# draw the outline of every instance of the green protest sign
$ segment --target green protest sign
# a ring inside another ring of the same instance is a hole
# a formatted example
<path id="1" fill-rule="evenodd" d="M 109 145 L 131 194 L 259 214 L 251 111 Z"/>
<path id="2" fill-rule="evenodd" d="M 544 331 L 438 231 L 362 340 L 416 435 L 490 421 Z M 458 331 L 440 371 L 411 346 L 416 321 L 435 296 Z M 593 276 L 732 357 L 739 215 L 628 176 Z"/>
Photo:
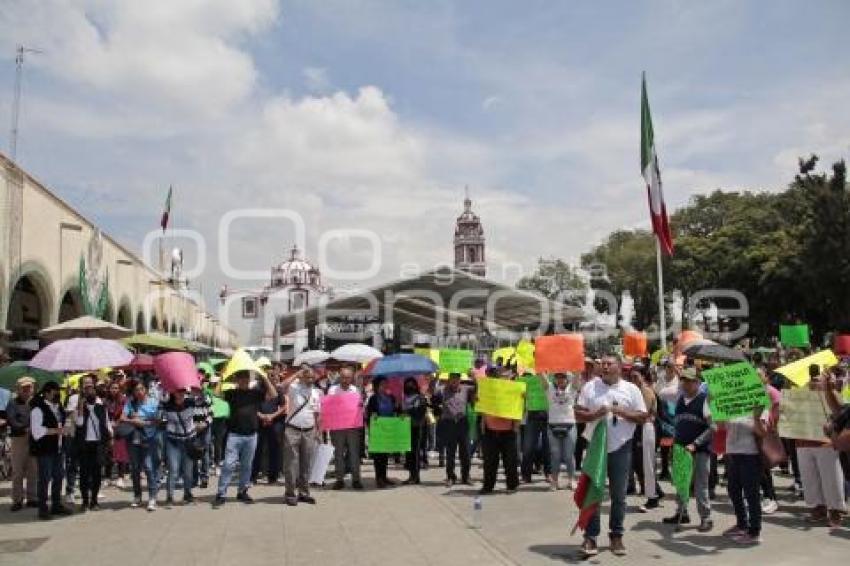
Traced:
<path id="1" fill-rule="evenodd" d="M 722 422 L 738 417 L 752 415 L 754 407 L 758 405 L 765 407 L 770 407 L 770 400 L 759 375 L 755 368 L 746 362 L 743 362 L 707 370 L 702 372 L 702 376 L 708 387 L 710 408 L 712 419 L 716 422 Z"/>
<path id="2" fill-rule="evenodd" d="M 687 502 L 690 497 L 690 491 L 692 479 L 694 463 L 693 455 L 680 444 L 674 444 L 672 454 L 672 464 L 671 479 L 680 501 Z"/>
<path id="3" fill-rule="evenodd" d="M 411 426 L 409 417 L 373 417 L 370 422 L 369 430 L 368 449 L 370 453 L 401 453 L 408 452 L 411 447 Z"/>
<path id="4" fill-rule="evenodd" d="M 473 366 L 473 360 L 474 354 L 472 350 L 454 349 L 440 349 L 439 354 L 439 361 L 440 371 L 446 373 L 455 373 L 466 374 Z"/>
<path id="5" fill-rule="evenodd" d="M 538 376 L 534 375 L 524 375 L 518 379 L 526 383 L 526 409 L 530 411 L 541 411 L 548 410 L 548 397 L 545 389 Z"/>
<path id="6" fill-rule="evenodd" d="M 809 326 L 806 324 L 800 324 L 796 325 L 780 325 L 780 341 L 784 346 L 791 347 L 805 347 L 810 345 L 809 332 Z"/>

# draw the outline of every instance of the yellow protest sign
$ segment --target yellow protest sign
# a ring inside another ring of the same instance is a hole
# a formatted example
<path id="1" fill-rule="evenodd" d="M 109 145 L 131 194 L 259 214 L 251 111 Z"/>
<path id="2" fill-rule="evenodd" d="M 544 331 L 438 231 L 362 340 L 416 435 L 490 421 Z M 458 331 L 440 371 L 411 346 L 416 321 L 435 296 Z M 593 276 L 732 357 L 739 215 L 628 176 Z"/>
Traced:
<path id="1" fill-rule="evenodd" d="M 516 347 L 516 359 L 519 367 L 529 370 L 534 370 L 535 366 L 535 360 L 534 355 L 535 351 L 535 347 L 533 343 L 527 340 L 520 340 Z"/>
<path id="2" fill-rule="evenodd" d="M 478 400 L 475 408 L 476 412 L 509 419 L 522 420 L 524 408 L 524 397 L 526 386 L 525 382 L 488 378 L 480 378 L 478 382 Z"/>
<path id="3" fill-rule="evenodd" d="M 784 438 L 818 441 L 824 442 L 828 440 L 824 435 L 823 426 L 828 418 L 821 392 L 811 390 L 804 388 L 782 390 L 782 402 L 780 408 L 780 417 L 778 425 L 779 435 Z"/>
<path id="4" fill-rule="evenodd" d="M 781 374 L 798 387 L 804 387 L 810 381 L 809 368 L 812 365 L 818 365 L 822 369 L 829 368 L 838 364 L 838 360 L 835 355 L 831 350 L 824 350 L 815 354 L 806 357 L 781 367 L 774 371 Z"/>

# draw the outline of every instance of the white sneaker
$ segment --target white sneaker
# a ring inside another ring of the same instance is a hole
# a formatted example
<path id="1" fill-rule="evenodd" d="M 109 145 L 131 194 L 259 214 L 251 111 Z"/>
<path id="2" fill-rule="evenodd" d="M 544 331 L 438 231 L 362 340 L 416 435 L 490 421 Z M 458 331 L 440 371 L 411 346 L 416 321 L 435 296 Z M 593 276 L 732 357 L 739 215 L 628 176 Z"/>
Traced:
<path id="1" fill-rule="evenodd" d="M 147 511 L 151 512 L 155 511 L 157 507 L 155 499 L 150 499 L 147 506 Z"/>
<path id="2" fill-rule="evenodd" d="M 73 493 L 69 493 L 71 494 L 67 494 L 65 498 L 65 502 L 70 505 L 74 505 L 75 503 L 75 497 Z"/>
<path id="3" fill-rule="evenodd" d="M 137 508 L 142 504 L 141 499 L 134 499 L 131 504 L 131 508 Z"/>
<path id="4" fill-rule="evenodd" d="M 765 499 L 762 503 L 761 508 L 762 506 L 762 514 L 769 515 L 775 513 L 778 509 L 778 505 L 776 501 L 771 499 Z"/>
<path id="5" fill-rule="evenodd" d="M 120 489 L 122 489 L 126 486 L 125 485 L 123 478 L 118 478 L 114 483 L 114 485 Z"/>
<path id="6" fill-rule="evenodd" d="M 566 489 L 570 491 L 574 491 L 576 487 L 576 483 L 574 479 L 570 478 L 567 483 L 567 485 Z"/>

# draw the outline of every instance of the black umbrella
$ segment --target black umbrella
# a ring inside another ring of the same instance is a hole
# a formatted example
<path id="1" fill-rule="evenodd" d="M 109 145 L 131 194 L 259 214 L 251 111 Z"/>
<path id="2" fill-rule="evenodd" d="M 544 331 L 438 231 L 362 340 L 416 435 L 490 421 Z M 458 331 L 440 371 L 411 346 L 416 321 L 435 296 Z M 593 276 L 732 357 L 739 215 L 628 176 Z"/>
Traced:
<path id="1" fill-rule="evenodd" d="M 689 357 L 708 361 L 725 362 L 737 362 L 746 361 L 746 357 L 743 351 L 728 347 L 709 340 L 699 339 L 686 344 L 683 349 L 683 353 Z"/>

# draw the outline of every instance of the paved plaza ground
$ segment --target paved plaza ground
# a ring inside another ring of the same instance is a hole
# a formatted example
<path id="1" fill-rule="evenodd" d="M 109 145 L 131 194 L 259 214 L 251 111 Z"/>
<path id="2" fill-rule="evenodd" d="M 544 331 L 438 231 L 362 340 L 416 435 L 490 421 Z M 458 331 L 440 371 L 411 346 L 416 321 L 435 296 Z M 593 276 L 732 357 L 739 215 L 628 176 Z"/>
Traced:
<path id="1" fill-rule="evenodd" d="M 102 510 L 48 522 L 36 521 L 34 509 L 11 514 L 6 503 L 0 509 L 0 565 L 65 566 L 82 564 L 118 566 L 155 565 L 278 565 L 442 565 L 557 564 L 581 562 L 577 553 L 580 536 L 568 534 L 577 516 L 570 491 L 550 492 L 543 482 L 523 486 L 513 496 L 501 492 L 483 498 L 482 529 L 469 529 L 475 487 L 443 487 L 443 472 L 434 468 L 424 471 L 422 486 L 401 486 L 382 491 L 374 490 L 370 466 L 366 466 L 366 490 L 361 492 L 314 489 L 318 505 L 289 507 L 282 504 L 282 486 L 258 485 L 251 490 L 257 502 L 249 506 L 230 500 L 221 510 L 210 507 L 214 489 L 196 490 L 197 503 L 153 512 L 129 508 L 130 492 L 107 488 Z M 790 497 L 787 478 L 777 477 L 778 489 L 789 497 L 781 501 L 780 511 L 765 518 L 762 546 L 742 549 L 720 537 L 720 532 L 732 524 L 731 507 L 722 490 L 715 504 L 715 531 L 699 535 L 693 527 L 677 534 L 659 521 L 675 509 L 669 496 L 661 509 L 644 515 L 637 512 L 641 497 L 630 497 L 625 542 L 630 553 L 623 559 L 606 552 L 607 538 L 601 537 L 602 553 L 589 564 L 768 564 L 772 566 L 846 563 L 850 552 L 850 528 L 830 532 L 826 527 L 810 527 L 803 519 L 804 505 Z M 0 486 L 2 500 L 8 502 L 8 482 Z M 473 470 L 474 479 L 481 480 L 478 461 Z M 395 469 L 390 475 L 405 477 L 403 470 Z"/>

